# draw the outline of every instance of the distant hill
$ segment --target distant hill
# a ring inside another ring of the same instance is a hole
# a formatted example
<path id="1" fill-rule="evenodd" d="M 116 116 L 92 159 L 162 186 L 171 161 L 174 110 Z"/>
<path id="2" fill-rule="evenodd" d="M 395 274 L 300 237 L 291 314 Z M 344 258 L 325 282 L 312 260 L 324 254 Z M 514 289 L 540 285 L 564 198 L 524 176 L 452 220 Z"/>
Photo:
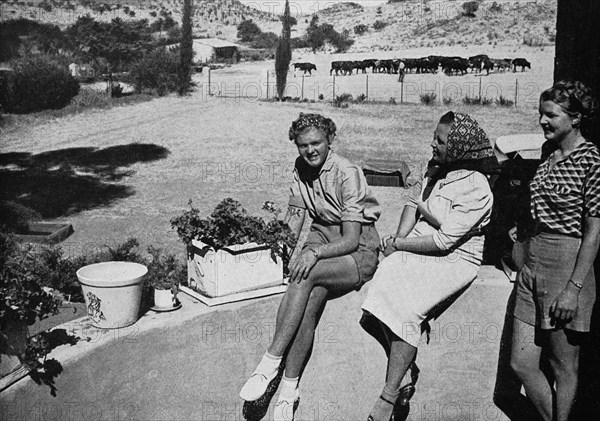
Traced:
<path id="1" fill-rule="evenodd" d="M 526 45 L 539 46 L 554 44 L 556 28 L 556 0 L 518 1 L 475 1 L 477 8 L 473 16 L 464 16 L 463 1 L 424 1 L 408 0 L 370 7 L 364 7 L 354 3 L 339 3 L 318 12 L 319 24 L 329 23 L 340 33 L 345 30 L 355 41 L 349 52 L 396 50 L 402 48 L 466 45 Z M 0 15 L 2 20 L 22 17 L 59 25 L 63 28 L 76 20 L 78 16 L 88 14 L 98 20 L 109 20 L 118 16 L 124 19 L 136 19 L 147 18 L 151 22 L 167 14 L 177 21 L 181 20 L 182 0 L 128 0 L 126 5 L 112 0 L 1 0 Z M 218 37 L 236 42 L 237 25 L 244 19 L 251 19 L 256 22 L 263 32 L 281 32 L 279 17 L 243 4 L 236 0 L 194 0 L 194 36 Z M 298 23 L 293 29 L 292 36 L 299 37 L 304 34 L 311 17 L 307 15 L 296 16 Z"/>

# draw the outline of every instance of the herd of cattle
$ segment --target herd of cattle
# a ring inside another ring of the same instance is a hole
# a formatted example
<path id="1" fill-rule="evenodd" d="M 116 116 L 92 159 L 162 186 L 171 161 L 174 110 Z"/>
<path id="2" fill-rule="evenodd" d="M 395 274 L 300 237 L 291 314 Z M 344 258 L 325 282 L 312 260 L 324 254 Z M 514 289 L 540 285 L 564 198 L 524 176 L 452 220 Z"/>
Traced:
<path id="1" fill-rule="evenodd" d="M 486 55 L 482 54 L 466 58 L 455 56 L 443 56 L 431 55 L 427 57 L 417 58 L 389 59 L 368 59 L 356 61 L 333 61 L 331 65 L 330 74 L 343 75 L 352 75 L 355 69 L 357 73 L 367 73 L 367 69 L 371 69 L 371 73 L 380 73 L 395 74 L 408 72 L 421 73 L 435 73 L 441 71 L 448 75 L 463 75 L 470 71 L 480 73 L 485 71 L 487 75 L 491 71 L 504 71 L 511 70 L 515 72 L 519 67 L 522 72 L 526 68 L 531 69 L 531 63 L 524 58 L 508 58 L 498 59 L 490 58 Z M 310 73 L 318 69 L 312 62 L 293 63 L 294 71 L 298 70 Z"/>

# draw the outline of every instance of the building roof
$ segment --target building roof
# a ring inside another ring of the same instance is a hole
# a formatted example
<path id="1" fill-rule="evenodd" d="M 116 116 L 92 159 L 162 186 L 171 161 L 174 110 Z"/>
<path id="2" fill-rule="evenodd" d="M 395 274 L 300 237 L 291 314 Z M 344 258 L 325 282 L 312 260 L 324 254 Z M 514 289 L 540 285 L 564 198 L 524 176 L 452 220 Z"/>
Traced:
<path id="1" fill-rule="evenodd" d="M 195 39 L 194 38 L 193 43 L 204 44 L 202 45 L 207 45 L 214 48 L 233 47 L 239 47 L 239 45 L 223 40 L 215 38 L 204 38 L 202 39 Z"/>

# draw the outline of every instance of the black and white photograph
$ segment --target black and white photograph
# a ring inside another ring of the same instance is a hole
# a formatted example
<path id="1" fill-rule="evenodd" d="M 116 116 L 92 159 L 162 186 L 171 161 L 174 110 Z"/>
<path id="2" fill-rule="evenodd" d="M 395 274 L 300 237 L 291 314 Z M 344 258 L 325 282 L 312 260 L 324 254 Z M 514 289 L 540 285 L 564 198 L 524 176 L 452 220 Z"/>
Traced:
<path id="1" fill-rule="evenodd" d="M 0 421 L 592 421 L 600 411 L 600 2 L 591 0 L 130 0 L 0 0 Z"/>

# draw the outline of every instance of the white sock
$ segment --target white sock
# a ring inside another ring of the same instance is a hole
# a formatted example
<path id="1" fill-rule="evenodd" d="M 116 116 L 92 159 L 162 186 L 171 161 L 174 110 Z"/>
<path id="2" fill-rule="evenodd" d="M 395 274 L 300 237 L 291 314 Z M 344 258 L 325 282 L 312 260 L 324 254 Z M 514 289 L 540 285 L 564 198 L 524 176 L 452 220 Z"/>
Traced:
<path id="1" fill-rule="evenodd" d="M 292 399 L 296 397 L 296 390 L 298 387 L 299 377 L 293 378 L 289 378 L 284 375 L 282 379 L 281 387 L 280 398 L 288 399 Z"/>
<path id="2" fill-rule="evenodd" d="M 282 358 L 281 356 L 277 357 L 272 355 L 267 352 L 266 351 L 257 367 L 256 371 L 260 373 L 264 374 L 268 376 L 273 374 L 273 373 L 277 372 L 281 364 Z"/>

